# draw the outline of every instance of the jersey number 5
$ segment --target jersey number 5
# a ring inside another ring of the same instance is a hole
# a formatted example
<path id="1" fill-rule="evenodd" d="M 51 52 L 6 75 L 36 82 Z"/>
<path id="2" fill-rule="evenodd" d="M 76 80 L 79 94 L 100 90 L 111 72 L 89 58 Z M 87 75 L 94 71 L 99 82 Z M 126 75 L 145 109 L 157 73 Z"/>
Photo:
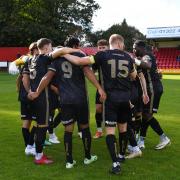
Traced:
<path id="1" fill-rule="evenodd" d="M 71 78 L 72 74 L 72 66 L 69 62 L 65 61 L 61 64 L 62 71 L 64 72 L 64 78 Z"/>
<path id="2" fill-rule="evenodd" d="M 118 60 L 118 61 L 113 59 L 111 60 L 109 60 L 108 63 L 109 64 L 111 65 L 111 78 L 115 78 L 117 77 L 122 78 L 120 77 L 126 78 L 128 76 L 129 72 L 129 70 L 127 66 L 129 63 L 128 61 L 122 60 Z M 119 71 L 117 74 L 118 69 Z M 118 66 L 118 67 L 115 66 L 119 65 Z"/>

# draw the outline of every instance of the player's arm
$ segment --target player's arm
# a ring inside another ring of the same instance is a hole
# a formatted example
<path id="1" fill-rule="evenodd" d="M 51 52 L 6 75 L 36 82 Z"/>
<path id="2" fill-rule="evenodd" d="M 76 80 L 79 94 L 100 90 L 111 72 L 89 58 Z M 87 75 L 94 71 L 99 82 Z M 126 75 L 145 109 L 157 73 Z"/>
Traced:
<path id="1" fill-rule="evenodd" d="M 89 66 L 85 66 L 84 68 L 83 66 L 83 70 L 85 75 L 88 79 L 97 89 L 100 95 L 101 102 L 102 100 L 103 102 L 106 98 L 106 94 L 97 80 L 95 75 L 92 70 L 91 70 Z"/>
<path id="2" fill-rule="evenodd" d="M 135 67 L 135 63 L 133 59 L 130 57 L 129 60 L 129 77 L 133 80 L 135 80 L 137 75 L 137 71 Z"/>
<path id="3" fill-rule="evenodd" d="M 85 75 L 92 84 L 98 89 L 102 88 L 101 87 L 98 81 L 97 80 L 95 75 L 92 71 L 89 66 L 84 66 L 83 69 L 83 71 Z"/>
<path id="4" fill-rule="evenodd" d="M 20 73 L 17 77 L 16 82 L 16 89 L 18 93 L 20 89 L 20 84 L 22 79 L 22 75 Z"/>
<path id="5" fill-rule="evenodd" d="M 9 73 L 11 74 L 15 74 L 19 73 L 19 71 L 17 67 L 21 65 L 24 65 L 27 61 L 29 58 L 28 56 L 21 56 L 21 57 L 15 60 L 10 64 L 9 69 Z"/>
<path id="6" fill-rule="evenodd" d="M 55 94 L 59 95 L 59 91 L 57 87 L 56 86 L 51 84 L 50 89 L 51 87 L 51 89 Z"/>
<path id="7" fill-rule="evenodd" d="M 130 78 L 133 80 L 135 80 L 137 75 L 137 71 L 135 69 L 134 71 L 130 73 Z"/>
<path id="8" fill-rule="evenodd" d="M 23 83 L 24 89 L 25 87 L 26 92 L 29 92 L 30 90 L 30 79 L 29 74 L 23 73 L 22 81 Z"/>
<path id="9" fill-rule="evenodd" d="M 16 66 L 19 66 L 24 64 L 25 63 L 21 57 L 12 62 L 15 63 Z"/>
<path id="10" fill-rule="evenodd" d="M 65 57 L 65 58 L 73 64 L 78 65 L 86 65 L 93 64 L 95 62 L 93 56 L 80 57 L 68 54 L 67 54 L 63 56 Z"/>
<path id="11" fill-rule="evenodd" d="M 25 61 L 26 63 L 29 57 L 27 56 L 21 56 L 21 57 L 17 59 L 14 61 L 12 62 L 14 62 L 16 66 L 24 65 L 25 63 Z"/>
<path id="12" fill-rule="evenodd" d="M 54 59 L 58 57 L 63 56 L 63 55 L 77 52 L 80 52 L 84 54 L 80 49 L 76 49 L 64 47 L 65 48 L 60 48 L 56 50 L 51 53 L 51 57 Z"/>
<path id="13" fill-rule="evenodd" d="M 45 75 L 40 82 L 40 83 L 36 91 L 38 94 L 38 95 L 48 86 L 55 74 L 55 72 L 50 70 L 45 74 Z"/>
<path id="14" fill-rule="evenodd" d="M 22 74 L 22 79 L 23 85 L 26 91 L 29 92 L 30 90 L 30 72 L 28 66 L 28 62 L 26 62 L 23 69 Z"/>
<path id="15" fill-rule="evenodd" d="M 36 92 L 31 92 L 28 94 L 28 98 L 32 100 L 38 97 L 44 89 L 48 86 L 55 74 L 55 72 L 50 70 L 49 70 L 41 80 L 37 89 L 36 88 Z"/>
<path id="16" fill-rule="evenodd" d="M 150 61 L 144 60 L 140 60 L 137 58 L 133 59 L 135 60 L 135 64 L 141 68 L 144 69 L 151 69 L 152 63 Z"/>
<path id="17" fill-rule="evenodd" d="M 143 94 L 143 100 L 144 104 L 147 104 L 149 101 L 149 97 L 147 91 L 146 81 L 143 73 L 141 72 L 142 73 L 138 73 L 138 75 L 140 82 Z"/>
<path id="18" fill-rule="evenodd" d="M 135 67 L 135 63 L 134 65 L 132 58 L 130 62 L 131 64 L 130 68 L 131 66 L 129 75 L 132 80 L 135 80 L 137 75 L 137 71 Z"/>

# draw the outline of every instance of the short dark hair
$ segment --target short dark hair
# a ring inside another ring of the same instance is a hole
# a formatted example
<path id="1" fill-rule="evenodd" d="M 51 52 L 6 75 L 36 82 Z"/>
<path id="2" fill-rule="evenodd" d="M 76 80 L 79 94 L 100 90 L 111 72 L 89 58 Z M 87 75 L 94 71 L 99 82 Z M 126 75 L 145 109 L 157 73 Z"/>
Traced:
<path id="1" fill-rule="evenodd" d="M 108 46 L 109 45 L 108 41 L 104 39 L 100 39 L 99 41 L 98 39 L 97 46 Z"/>
<path id="2" fill-rule="evenodd" d="M 79 46 L 80 42 L 80 41 L 77 37 L 71 36 L 67 38 L 64 43 L 64 46 L 72 48 L 75 46 Z"/>
<path id="3" fill-rule="evenodd" d="M 141 40 L 137 40 L 133 43 L 138 47 L 142 48 L 146 48 L 146 44 L 145 41 Z"/>
<path id="4" fill-rule="evenodd" d="M 38 49 L 42 49 L 45 45 L 52 44 L 52 41 L 50 39 L 44 38 L 42 38 L 37 41 L 37 45 Z"/>

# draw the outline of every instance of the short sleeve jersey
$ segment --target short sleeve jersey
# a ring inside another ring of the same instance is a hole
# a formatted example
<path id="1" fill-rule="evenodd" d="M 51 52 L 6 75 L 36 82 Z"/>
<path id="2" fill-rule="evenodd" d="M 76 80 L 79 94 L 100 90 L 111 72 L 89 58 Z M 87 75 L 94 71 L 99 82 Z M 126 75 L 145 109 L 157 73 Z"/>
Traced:
<path id="1" fill-rule="evenodd" d="M 48 69 L 48 70 L 53 71 L 56 73 L 58 87 L 60 95 L 60 100 L 61 104 L 74 104 L 87 103 L 87 95 L 86 90 L 85 79 L 83 71 L 83 69 L 81 66 L 77 66 L 73 64 L 72 64 L 64 58 L 62 57 L 61 57 L 52 62 L 51 64 Z M 81 57 L 84 57 L 84 55 L 80 53 L 73 53 L 73 55 Z"/>
<path id="2" fill-rule="evenodd" d="M 116 49 L 114 50 L 108 50 L 100 52 L 98 52 L 94 57 L 93 55 L 96 64 L 100 67 L 100 70 L 102 74 L 102 78 L 101 83 L 105 90 L 107 94 L 107 99 L 114 102 L 118 102 L 129 101 L 131 92 L 131 88 L 132 82 L 131 82 L 129 74 L 133 72 L 134 70 L 134 64 L 132 59 L 129 54 L 128 54 L 123 51 Z"/>
<path id="3" fill-rule="evenodd" d="M 26 73 L 30 75 L 30 82 L 31 90 L 34 91 L 36 90 L 41 80 L 47 72 L 48 65 L 51 63 L 51 57 L 48 55 L 41 54 L 29 60 L 28 63 L 25 67 L 23 71 L 23 73 Z"/>

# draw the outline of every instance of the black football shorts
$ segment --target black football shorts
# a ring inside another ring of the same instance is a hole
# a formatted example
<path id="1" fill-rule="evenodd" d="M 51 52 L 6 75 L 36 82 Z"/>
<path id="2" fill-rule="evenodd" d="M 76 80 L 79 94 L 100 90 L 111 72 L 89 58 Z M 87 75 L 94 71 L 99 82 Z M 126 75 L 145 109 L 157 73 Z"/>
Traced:
<path id="1" fill-rule="evenodd" d="M 149 103 L 145 105 L 144 103 L 143 107 L 143 113 L 157 113 L 158 111 L 159 106 L 161 97 L 163 93 L 163 87 L 161 81 L 156 81 L 158 82 L 153 82 L 153 88 L 148 91 L 148 94 L 150 99 Z"/>
<path id="2" fill-rule="evenodd" d="M 88 124 L 89 122 L 89 108 L 87 103 L 82 103 L 84 104 L 61 104 L 62 120 L 62 124 L 65 126 L 69 125 L 75 122 L 76 120 L 78 123 L 79 124 Z"/>
<path id="3" fill-rule="evenodd" d="M 128 102 L 114 102 L 106 101 L 105 104 L 105 109 L 104 113 L 105 117 L 104 116 L 105 120 L 105 126 L 108 127 L 115 127 L 117 123 L 122 123 L 122 124 L 127 122 L 131 120 L 132 116 L 131 110 L 130 107 L 130 103 Z"/>

